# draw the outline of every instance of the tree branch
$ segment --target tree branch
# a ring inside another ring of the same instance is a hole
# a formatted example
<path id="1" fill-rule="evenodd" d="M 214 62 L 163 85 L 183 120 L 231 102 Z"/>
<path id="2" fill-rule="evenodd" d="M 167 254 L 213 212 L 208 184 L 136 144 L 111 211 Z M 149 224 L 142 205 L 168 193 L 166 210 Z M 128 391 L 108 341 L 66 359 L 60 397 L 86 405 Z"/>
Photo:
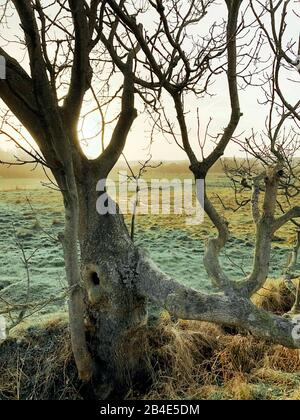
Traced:
<path id="1" fill-rule="evenodd" d="M 265 177 L 265 192 L 262 215 L 257 221 L 256 241 L 253 270 L 248 279 L 241 283 L 241 292 L 243 296 L 251 296 L 263 287 L 269 273 L 269 268 L 271 253 L 271 247 L 273 235 L 274 218 L 277 202 L 277 191 L 281 173 L 280 168 L 282 167 L 277 165 L 266 172 Z"/>
<path id="2" fill-rule="evenodd" d="M 13 57 L 8 54 L 0 47 L 0 54 L 6 59 L 6 79 L 4 80 L 0 79 L 0 97 L 11 110 L 41 147 L 45 134 L 43 128 L 39 122 L 40 112 L 34 93 L 33 81 L 26 72 Z"/>
<path id="3" fill-rule="evenodd" d="M 253 305 L 249 299 L 235 295 L 230 297 L 217 294 L 213 295 L 208 295 L 186 287 L 171 278 L 159 270 L 146 254 L 140 254 L 137 270 L 138 277 L 137 282 L 137 289 L 141 295 L 150 299 L 154 302 L 168 311 L 173 315 L 179 318 L 187 320 L 194 320 L 212 322 L 223 325 L 234 326 L 240 328 L 244 328 L 250 331 L 257 337 L 291 348 L 300 348 L 300 339 L 296 339 L 293 333 L 296 324 L 293 320 L 273 315 Z"/>
<path id="4" fill-rule="evenodd" d="M 295 218 L 299 218 L 300 216 L 300 206 L 296 206 L 292 208 L 282 216 L 276 219 L 273 225 L 273 233 L 274 233 L 287 223 L 293 219 Z"/>
<path id="5" fill-rule="evenodd" d="M 227 35 L 227 44 L 228 66 L 227 76 L 230 96 L 231 108 L 231 115 L 229 123 L 225 129 L 221 138 L 217 145 L 208 157 L 207 156 L 201 164 L 201 169 L 200 173 L 207 173 L 208 171 L 217 161 L 223 154 L 235 131 L 243 114 L 241 113 L 237 80 L 237 40 L 238 20 L 240 8 L 243 0 L 236 0 L 234 1 L 226 1 L 228 12 Z"/>
<path id="6" fill-rule="evenodd" d="M 90 85 L 92 74 L 89 59 L 91 35 L 84 3 L 86 3 L 82 0 L 68 0 L 69 6 L 71 10 L 75 35 L 75 44 L 71 78 L 68 94 L 65 99 L 63 107 L 68 117 L 68 123 L 71 125 L 77 122 L 80 114 L 83 99 L 86 92 Z"/>
<path id="7" fill-rule="evenodd" d="M 135 96 L 133 68 L 133 58 L 134 50 L 128 56 L 126 70 L 124 70 L 124 82 L 122 98 L 122 106 L 120 115 L 109 145 L 96 161 L 93 163 L 95 168 L 101 167 L 101 170 L 104 171 L 104 176 L 107 176 L 110 171 L 115 165 L 122 153 L 125 146 L 127 137 L 130 129 L 132 126 L 133 122 L 137 116 L 137 112 L 135 108 Z"/>

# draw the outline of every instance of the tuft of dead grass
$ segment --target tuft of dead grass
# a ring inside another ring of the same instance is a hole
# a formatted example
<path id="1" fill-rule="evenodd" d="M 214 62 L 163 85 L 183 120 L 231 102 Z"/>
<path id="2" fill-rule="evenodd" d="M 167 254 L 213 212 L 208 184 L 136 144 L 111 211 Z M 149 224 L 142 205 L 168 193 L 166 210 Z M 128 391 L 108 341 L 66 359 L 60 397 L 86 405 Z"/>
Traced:
<path id="1" fill-rule="evenodd" d="M 229 399 L 236 400 L 251 400 L 255 399 L 254 396 L 253 386 L 252 385 L 248 383 L 247 379 L 242 375 L 238 375 L 230 381 L 225 385 L 225 392 L 229 395 Z"/>
<path id="2" fill-rule="evenodd" d="M 292 393 L 297 391 L 300 381 L 300 366 L 299 351 L 271 345 L 248 334 L 244 335 L 239 334 L 233 335 L 224 333 L 222 329 L 214 325 L 200 322 L 179 322 L 175 324 L 164 318 L 151 333 L 152 338 L 160 341 L 152 342 L 150 359 L 154 360 L 155 379 L 148 393 L 141 398 L 150 399 L 230 399 L 237 400 L 270 399 L 288 399 Z"/>
<path id="3" fill-rule="evenodd" d="M 45 324 L 42 328 L 33 327 L 23 331 L 19 338 L 10 338 L 3 343 L 0 347 L 0 400 L 56 400 L 81 399 L 80 394 L 80 384 L 77 378 L 77 374 L 73 359 L 68 326 L 57 319 Z"/>
<path id="4" fill-rule="evenodd" d="M 292 400 L 300 400 L 300 387 L 292 393 L 289 399 Z"/>
<path id="5" fill-rule="evenodd" d="M 289 388 L 292 387 L 296 387 L 299 383 L 300 377 L 296 375 L 278 370 L 271 369 L 267 367 L 263 367 L 263 368 L 257 370 L 252 373 L 252 380 L 258 379 L 258 381 L 261 381 L 268 382 L 281 387 L 285 387 Z"/>
<path id="6" fill-rule="evenodd" d="M 300 373 L 300 350 L 289 349 L 278 345 L 273 345 L 275 346 L 271 346 L 266 354 L 264 362 L 264 366 L 276 370 L 283 371 L 289 373 Z"/>
<path id="7" fill-rule="evenodd" d="M 291 310 L 295 302 L 295 297 L 293 293 L 288 288 L 285 283 L 283 279 L 277 280 L 272 279 L 268 279 L 265 284 L 263 288 L 256 293 L 252 299 L 254 304 L 269 312 L 276 314 L 281 315 L 285 314 Z"/>

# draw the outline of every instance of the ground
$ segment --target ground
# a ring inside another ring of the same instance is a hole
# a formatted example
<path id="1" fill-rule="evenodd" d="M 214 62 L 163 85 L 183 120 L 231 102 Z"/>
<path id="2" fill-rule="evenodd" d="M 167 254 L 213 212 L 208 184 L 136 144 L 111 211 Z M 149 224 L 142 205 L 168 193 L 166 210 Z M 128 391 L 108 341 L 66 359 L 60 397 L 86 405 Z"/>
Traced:
<path id="1" fill-rule="evenodd" d="M 167 313 L 162 313 L 156 322 L 143 329 L 140 333 L 147 337 L 144 354 L 147 370 L 140 380 L 130 384 L 127 395 L 122 395 L 123 399 L 172 400 L 300 400 L 300 360 L 298 351 L 286 349 L 280 346 L 273 346 L 244 332 L 225 331 L 217 326 L 200 322 L 172 321 Z M 7 341 L 0 346 L 0 400 L 75 400 L 92 398 L 90 390 L 78 380 L 70 346 L 69 329 L 65 317 L 53 316 L 46 321 L 33 323 L 30 327 L 19 327 Z"/>
<path id="2" fill-rule="evenodd" d="M 0 297 L 6 301 L 19 304 L 26 301 L 29 289 L 31 302 L 50 301 L 38 312 L 32 307 L 33 316 L 26 320 L 26 326 L 36 323 L 41 317 L 48 320 L 59 315 L 63 317 L 66 310 L 66 304 L 64 266 L 60 245 L 53 240 L 63 228 L 64 216 L 60 194 L 48 188 L 42 187 L 38 179 L 12 179 L 0 178 Z M 201 262 L 206 239 L 215 231 L 206 217 L 202 225 L 186 226 L 186 216 L 170 215 L 146 216 L 142 215 L 137 217 L 136 228 L 136 243 L 149 250 L 152 257 L 163 270 L 188 286 L 208 292 L 214 291 Z M 216 205 L 228 219 L 230 223 L 231 237 L 221 258 L 223 266 L 228 275 L 237 280 L 244 277 L 252 267 L 253 246 L 255 233 L 248 206 L 235 213 L 222 207 L 234 206 L 233 193 L 225 176 L 220 171 L 210 174 L 208 182 L 210 196 Z M 244 375 L 235 372 L 224 389 L 224 383 L 219 387 L 214 384 L 201 385 L 201 392 L 207 392 L 207 398 L 226 398 L 258 395 L 267 396 L 269 382 L 274 380 L 272 371 L 263 363 L 263 370 L 251 377 L 250 385 Z M 270 269 L 270 278 L 279 279 L 286 264 L 290 248 L 295 236 L 295 227 L 290 223 L 274 237 L 272 259 Z M 190 176 L 185 165 L 179 164 L 164 166 L 155 170 L 155 178 L 182 179 Z M 295 372 L 279 371 L 276 380 L 281 388 L 286 382 L 294 384 L 291 393 L 295 392 L 299 386 L 299 376 Z M 23 248 L 27 257 L 33 255 L 30 261 L 30 283 L 28 284 L 25 267 L 22 262 L 20 246 Z M 222 196 L 223 204 L 217 199 L 216 194 Z M 291 395 L 284 393 L 280 396 L 287 398 Z M 130 225 L 130 217 L 126 216 L 126 222 Z M 154 173 L 148 172 L 147 179 L 151 177 Z M 244 395 L 234 395 L 239 392 Z M 260 299 L 261 294 L 255 297 Z"/>

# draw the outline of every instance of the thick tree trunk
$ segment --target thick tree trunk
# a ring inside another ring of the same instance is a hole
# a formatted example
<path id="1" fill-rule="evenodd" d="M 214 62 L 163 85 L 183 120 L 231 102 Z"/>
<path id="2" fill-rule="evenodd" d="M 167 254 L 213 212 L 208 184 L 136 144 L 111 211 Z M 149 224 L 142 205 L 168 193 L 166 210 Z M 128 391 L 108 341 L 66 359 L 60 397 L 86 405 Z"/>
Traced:
<path id="1" fill-rule="evenodd" d="M 96 210 L 96 183 L 87 176 L 86 186 L 81 186 L 80 195 L 81 213 L 80 236 L 82 275 L 86 290 L 86 307 L 87 337 L 94 364 L 94 379 L 93 384 L 98 398 L 105 398 L 113 392 L 123 392 L 143 369 L 141 361 L 143 343 L 137 341 L 137 334 L 147 321 L 147 301 L 137 291 L 135 284 L 135 269 L 138 262 L 135 249 L 122 216 L 118 214 L 100 216 Z M 95 188 L 91 192 L 91 185 Z"/>
<path id="2" fill-rule="evenodd" d="M 98 398 L 106 398 L 116 391 L 118 395 L 125 391 L 138 374 L 144 373 L 144 352 L 146 345 L 143 331 L 147 321 L 147 302 L 148 298 L 178 318 L 211 322 L 238 327 L 251 331 L 255 336 L 292 348 L 300 348 L 299 338 L 295 334 L 295 320 L 276 316 L 254 306 L 249 299 L 249 291 L 252 287 L 241 288 L 235 287 L 230 292 L 208 295 L 186 287 L 168 277 L 156 267 L 146 253 L 136 248 L 132 242 L 122 216 L 118 214 L 99 215 L 96 210 L 97 194 L 95 177 L 86 170 L 84 182 L 78 183 L 80 210 L 79 232 L 81 249 L 82 275 L 86 292 L 86 321 L 87 339 L 93 362 L 93 387 Z"/>

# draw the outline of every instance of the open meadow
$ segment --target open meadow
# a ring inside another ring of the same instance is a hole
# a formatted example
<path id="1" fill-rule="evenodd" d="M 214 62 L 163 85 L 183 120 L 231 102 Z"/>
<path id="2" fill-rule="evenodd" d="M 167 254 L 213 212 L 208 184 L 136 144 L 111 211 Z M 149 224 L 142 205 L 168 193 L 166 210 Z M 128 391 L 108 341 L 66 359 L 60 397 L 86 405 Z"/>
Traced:
<path id="1" fill-rule="evenodd" d="M 64 263 L 60 244 L 54 242 L 64 225 L 64 217 L 62 201 L 59 193 L 41 185 L 41 181 L 37 179 L 28 179 L 1 178 L 0 183 L 0 285 L 1 297 L 13 303 L 20 303 L 27 299 L 28 285 L 26 270 L 22 261 L 21 245 L 27 257 L 33 255 L 28 264 L 30 276 L 30 300 L 34 302 L 53 300 L 34 316 L 40 317 L 40 314 L 49 314 L 65 310 L 66 301 L 57 297 L 63 296 L 66 285 L 64 274 Z M 205 241 L 215 232 L 206 215 L 203 224 L 192 226 L 186 224 L 186 215 L 174 215 L 171 208 L 171 215 L 138 215 L 136 221 L 136 243 L 149 252 L 156 263 L 167 273 L 173 276 L 185 285 L 208 292 L 216 291 L 208 278 L 202 263 Z M 227 178 L 220 172 L 210 174 L 208 184 L 209 192 L 215 204 L 224 214 L 230 224 L 231 237 L 221 257 L 222 264 L 227 274 L 237 281 L 252 269 L 254 246 L 254 227 L 248 205 L 234 213 L 229 208 L 226 212 L 223 207 L 235 207 L 233 192 Z M 272 258 L 270 268 L 270 277 L 275 279 L 280 277 L 287 263 L 290 248 L 295 236 L 295 229 L 292 225 L 274 237 Z M 153 176 L 158 179 L 191 178 L 184 164 L 175 164 L 175 173 L 172 164 L 166 164 L 145 176 L 146 180 Z M 126 222 L 130 227 L 131 215 L 125 215 Z M 223 204 L 217 199 L 217 194 L 222 197 Z"/>
<path id="2" fill-rule="evenodd" d="M 2 308 L 8 303 L 16 305 L 33 301 L 31 309 L 24 316 L 24 321 L 11 331 L 11 338 L 1 346 L 0 355 L 2 378 L 0 389 L 0 399 L 77 399 L 86 398 L 77 381 L 68 335 L 67 318 L 67 289 L 61 245 L 54 242 L 64 225 L 63 207 L 59 192 L 43 187 L 38 179 L 1 178 L 0 183 L 0 295 Z M 140 387 L 134 388 L 127 398 L 172 399 L 300 399 L 300 363 L 298 351 L 285 349 L 280 346 L 272 346 L 241 331 L 228 330 L 209 324 L 171 319 L 168 314 L 151 305 L 150 310 L 151 322 L 147 331 L 149 341 L 154 346 L 149 355 L 149 349 L 145 349 L 145 357 L 159 369 L 150 388 L 141 393 Z M 215 232 L 206 216 L 202 224 L 194 226 L 186 225 L 186 215 L 137 215 L 135 241 L 150 253 L 154 261 L 168 273 L 184 284 L 209 293 L 217 291 L 209 280 L 202 263 L 205 240 Z M 220 259 L 227 274 L 237 281 L 251 270 L 254 248 L 254 228 L 248 206 L 236 212 L 225 208 L 234 206 L 233 190 L 224 174 L 216 172 L 209 175 L 209 192 L 213 201 L 229 220 L 231 237 Z M 254 298 L 258 304 L 277 313 L 284 313 L 294 301 L 281 281 L 282 270 L 286 267 L 290 248 L 295 238 L 295 227 L 291 225 L 277 234 L 273 242 L 273 251 L 270 269 L 270 278 L 263 289 Z M 155 170 L 155 178 L 180 179 L 190 176 L 184 164 L 168 164 Z M 22 261 L 22 251 L 30 259 L 27 268 Z M 130 226 L 131 216 L 126 215 L 126 224 Z M 21 371 L 18 363 L 20 356 L 23 362 Z M 65 372 L 63 382 L 60 373 L 62 368 Z M 150 173 L 145 177 L 149 180 L 154 174 Z M 46 303 L 36 308 L 35 303 Z M 217 195 L 222 197 L 222 205 Z M 41 383 L 47 383 L 46 389 Z M 54 363 L 45 362 L 51 359 Z"/>

